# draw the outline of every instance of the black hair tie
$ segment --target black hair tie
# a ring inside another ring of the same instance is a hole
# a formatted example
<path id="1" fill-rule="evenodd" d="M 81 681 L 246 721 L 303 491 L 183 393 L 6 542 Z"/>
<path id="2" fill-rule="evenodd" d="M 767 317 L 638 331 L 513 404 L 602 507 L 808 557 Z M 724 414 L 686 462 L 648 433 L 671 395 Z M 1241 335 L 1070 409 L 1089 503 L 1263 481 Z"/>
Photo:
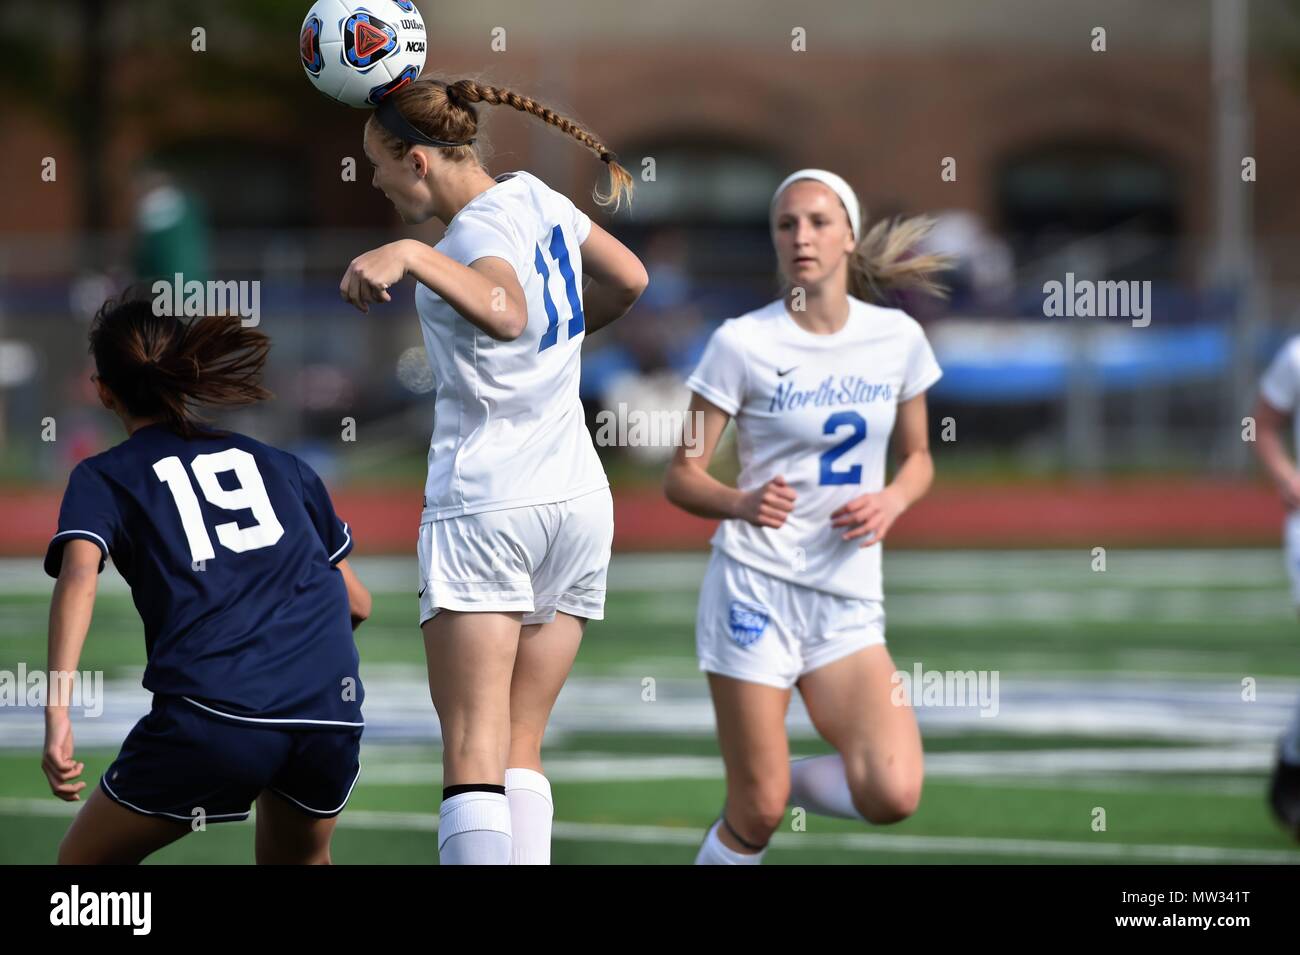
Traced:
<path id="1" fill-rule="evenodd" d="M 393 135 L 406 143 L 440 147 L 453 147 L 469 145 L 475 142 L 474 138 L 459 142 L 448 141 L 428 136 L 413 126 L 401 112 L 391 96 L 383 98 L 375 110 L 374 115 L 381 125 Z"/>

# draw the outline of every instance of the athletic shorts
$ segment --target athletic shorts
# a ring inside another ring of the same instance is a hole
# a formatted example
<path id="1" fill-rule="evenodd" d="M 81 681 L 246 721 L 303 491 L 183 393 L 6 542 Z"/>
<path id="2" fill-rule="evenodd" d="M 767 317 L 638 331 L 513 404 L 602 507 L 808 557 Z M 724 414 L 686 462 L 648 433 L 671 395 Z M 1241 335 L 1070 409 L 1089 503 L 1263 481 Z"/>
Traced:
<path id="1" fill-rule="evenodd" d="M 849 598 L 795 584 L 756 570 L 714 549 L 701 585 L 696 632 L 700 670 L 788 690 L 805 674 L 858 651 L 885 642 L 885 617 L 882 601 Z"/>
<path id="2" fill-rule="evenodd" d="M 238 821 L 248 818 L 251 804 L 263 790 L 272 790 L 307 815 L 329 819 L 342 811 L 359 774 L 360 727 L 341 729 L 286 728 L 230 721 L 209 715 L 182 699 L 155 695 L 152 709 L 132 728 L 119 754 L 101 778 L 100 786 L 110 799 L 138 813 L 190 822 L 201 816 L 206 822 Z"/>
<path id="3" fill-rule="evenodd" d="M 522 612 L 524 625 L 551 622 L 558 610 L 585 619 L 602 619 L 613 532 L 612 498 L 608 486 L 567 501 L 483 512 L 424 523 L 418 535 L 420 625 L 442 610 L 489 612 Z"/>

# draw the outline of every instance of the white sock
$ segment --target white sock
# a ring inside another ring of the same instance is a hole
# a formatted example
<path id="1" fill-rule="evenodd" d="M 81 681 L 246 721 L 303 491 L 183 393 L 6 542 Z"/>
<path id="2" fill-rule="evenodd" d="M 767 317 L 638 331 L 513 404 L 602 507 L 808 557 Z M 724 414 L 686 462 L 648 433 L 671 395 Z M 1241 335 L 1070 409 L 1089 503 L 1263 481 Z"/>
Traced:
<path id="1" fill-rule="evenodd" d="M 504 794 L 485 791 L 461 792 L 443 800 L 440 809 L 439 838 L 439 861 L 441 865 L 508 865 L 511 857 L 511 822 L 509 802 Z"/>
<path id="2" fill-rule="evenodd" d="M 722 843 L 717 834 L 722 823 L 719 819 L 710 828 L 695 860 L 695 865 L 755 865 L 760 864 L 766 849 L 752 854 L 741 853 L 731 849 Z"/>
<path id="3" fill-rule="evenodd" d="M 505 772 L 505 786 L 511 818 L 512 842 L 510 865 L 550 865 L 553 804 L 550 783 L 543 774 L 524 768 L 508 768 Z"/>
<path id="4" fill-rule="evenodd" d="M 1300 708 L 1298 708 L 1290 724 L 1282 737 L 1280 749 L 1282 759 L 1287 763 L 1293 765 L 1300 765 Z"/>
<path id="5" fill-rule="evenodd" d="M 813 814 L 860 820 L 864 819 L 854 806 L 842 759 L 839 753 L 795 760 L 791 764 L 791 785 L 789 806 L 802 808 Z"/>

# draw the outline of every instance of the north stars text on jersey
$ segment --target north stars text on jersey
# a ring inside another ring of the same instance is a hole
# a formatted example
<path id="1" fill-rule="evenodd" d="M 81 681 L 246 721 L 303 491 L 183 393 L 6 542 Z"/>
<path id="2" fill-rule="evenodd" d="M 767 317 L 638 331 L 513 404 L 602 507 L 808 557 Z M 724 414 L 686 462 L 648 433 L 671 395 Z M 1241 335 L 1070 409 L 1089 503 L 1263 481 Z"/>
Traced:
<path id="1" fill-rule="evenodd" d="M 778 383 L 773 391 L 769 411 L 781 411 L 809 406 L 820 407 L 866 404 L 875 401 L 889 402 L 893 400 L 893 386 L 888 383 L 873 382 L 856 375 L 844 376 L 836 380 L 834 375 L 828 375 L 811 388 L 800 388 L 794 379 Z"/>
<path id="2" fill-rule="evenodd" d="M 736 484 L 743 491 L 754 490 L 780 475 L 796 494 L 794 508 L 781 528 L 760 527 L 738 519 L 722 521 L 711 543 L 736 560 L 779 579 L 849 598 L 882 600 L 881 548 L 842 539 L 842 529 L 831 526 L 831 513 L 849 501 L 884 488 L 888 451 L 899 405 L 926 391 L 942 374 L 921 326 L 900 310 L 878 307 L 849 296 L 848 320 L 837 333 L 814 335 L 794 322 L 781 299 L 724 323 L 713 335 L 699 364 L 687 382 L 689 388 L 736 419 L 740 471 Z"/>

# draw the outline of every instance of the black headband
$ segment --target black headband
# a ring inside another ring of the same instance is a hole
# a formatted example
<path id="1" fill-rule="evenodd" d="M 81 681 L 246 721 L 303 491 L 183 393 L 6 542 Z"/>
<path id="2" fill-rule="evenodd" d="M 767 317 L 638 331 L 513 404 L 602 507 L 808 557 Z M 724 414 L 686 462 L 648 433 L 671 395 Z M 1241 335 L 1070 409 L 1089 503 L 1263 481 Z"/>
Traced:
<path id="1" fill-rule="evenodd" d="M 447 141 L 428 136 L 413 126 L 401 112 L 390 94 L 381 100 L 375 110 L 375 117 L 390 133 L 406 143 L 440 147 L 454 147 L 472 144 L 476 140 L 473 138 L 460 142 Z"/>

